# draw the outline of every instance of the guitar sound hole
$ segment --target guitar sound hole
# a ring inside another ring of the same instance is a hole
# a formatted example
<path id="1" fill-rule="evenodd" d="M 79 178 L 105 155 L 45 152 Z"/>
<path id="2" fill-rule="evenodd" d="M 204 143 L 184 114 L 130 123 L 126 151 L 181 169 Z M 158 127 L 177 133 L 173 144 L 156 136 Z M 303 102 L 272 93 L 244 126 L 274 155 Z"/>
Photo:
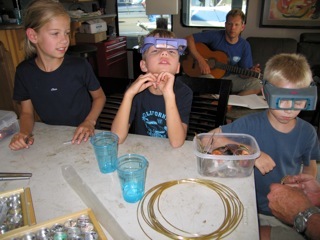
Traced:
<path id="1" fill-rule="evenodd" d="M 212 58 L 208 60 L 208 64 L 210 68 L 210 69 L 214 69 L 216 64 L 216 63 L 215 59 L 212 59 Z"/>

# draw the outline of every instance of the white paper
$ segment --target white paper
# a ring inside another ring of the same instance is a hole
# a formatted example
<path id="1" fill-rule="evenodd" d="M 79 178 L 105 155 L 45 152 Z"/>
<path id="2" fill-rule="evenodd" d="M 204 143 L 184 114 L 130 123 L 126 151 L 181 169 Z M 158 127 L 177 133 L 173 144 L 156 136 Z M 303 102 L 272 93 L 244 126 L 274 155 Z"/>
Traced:
<path id="1" fill-rule="evenodd" d="M 262 96 L 259 96 L 255 94 L 251 94 L 251 95 L 242 96 L 236 95 L 230 95 L 229 98 L 228 105 L 246 107 L 246 108 L 255 109 L 263 109 L 268 108 L 268 104 L 267 103 L 263 98 Z"/>

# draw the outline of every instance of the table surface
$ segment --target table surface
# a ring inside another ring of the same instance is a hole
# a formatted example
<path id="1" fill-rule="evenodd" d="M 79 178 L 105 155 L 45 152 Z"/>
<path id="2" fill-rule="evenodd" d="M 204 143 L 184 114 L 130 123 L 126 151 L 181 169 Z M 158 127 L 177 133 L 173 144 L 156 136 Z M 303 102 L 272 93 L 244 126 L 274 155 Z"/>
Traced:
<path id="1" fill-rule="evenodd" d="M 35 143 L 28 149 L 17 151 L 11 151 L 8 147 L 10 137 L 3 139 L 0 143 L 0 150 L 1 172 L 30 172 L 34 175 L 30 180 L 0 181 L 0 192 L 9 191 L 23 187 L 30 187 L 37 223 L 39 223 L 79 211 L 88 208 L 74 190 L 69 185 L 62 176 L 61 167 L 65 165 L 71 165 L 82 179 L 91 189 L 97 197 L 132 239 L 148 239 L 138 223 L 137 218 L 137 209 L 138 203 L 131 204 L 124 201 L 121 194 L 120 184 L 116 172 L 105 174 L 100 173 L 96 159 L 90 142 L 75 145 L 62 143 L 70 140 L 75 128 L 63 126 L 51 126 L 40 123 L 36 123 L 34 130 Z M 175 149 L 170 147 L 168 139 L 164 139 L 130 134 L 124 144 L 119 145 L 118 156 L 128 153 L 137 153 L 145 156 L 149 162 L 146 181 L 146 191 L 159 184 L 169 181 L 189 178 L 208 179 L 221 183 L 235 191 L 244 206 L 243 218 L 236 229 L 224 239 L 259 239 L 254 180 L 253 174 L 244 178 L 213 178 L 201 176 L 197 171 L 196 159 L 193 152 L 193 145 L 191 141 L 186 141 L 182 147 Z M 193 184 L 188 184 L 184 187 L 172 188 L 162 203 L 165 212 L 171 215 L 169 220 L 175 224 L 181 224 L 183 228 L 190 231 L 209 232 L 216 230 L 224 219 L 223 206 L 220 198 L 216 196 L 215 192 Z M 161 235 L 156 235 L 152 229 L 146 227 L 148 234 L 154 239 L 168 239 Z M 105 228 L 108 239 L 112 239 Z"/>

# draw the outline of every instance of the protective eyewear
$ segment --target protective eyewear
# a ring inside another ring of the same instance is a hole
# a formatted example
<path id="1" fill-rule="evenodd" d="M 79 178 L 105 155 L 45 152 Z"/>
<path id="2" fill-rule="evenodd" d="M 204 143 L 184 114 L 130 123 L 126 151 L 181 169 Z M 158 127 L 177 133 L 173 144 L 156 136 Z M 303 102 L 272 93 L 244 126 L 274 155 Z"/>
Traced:
<path id="1" fill-rule="evenodd" d="M 173 49 L 178 51 L 179 55 L 182 55 L 187 46 L 187 42 L 185 39 L 167 38 L 145 37 L 144 40 L 143 46 L 140 49 L 140 53 L 142 54 L 149 49 L 149 47 L 153 46 L 158 49 Z"/>
<path id="2" fill-rule="evenodd" d="M 264 95 L 268 103 L 269 107 L 273 109 L 292 110 L 315 110 L 317 102 L 317 87 L 313 81 L 309 87 L 303 88 L 292 89 L 286 88 L 279 88 L 273 85 L 266 80 L 262 80 Z"/>

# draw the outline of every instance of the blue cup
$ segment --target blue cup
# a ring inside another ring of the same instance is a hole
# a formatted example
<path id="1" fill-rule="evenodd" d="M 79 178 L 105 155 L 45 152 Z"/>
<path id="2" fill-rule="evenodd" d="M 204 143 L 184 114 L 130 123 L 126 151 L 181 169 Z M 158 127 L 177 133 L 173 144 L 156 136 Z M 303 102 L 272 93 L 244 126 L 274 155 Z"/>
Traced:
<path id="1" fill-rule="evenodd" d="M 121 186 L 122 192 L 123 197 L 126 202 L 130 203 L 134 203 L 138 201 L 143 197 L 145 189 L 146 170 L 148 166 L 148 162 L 145 157 L 137 154 L 127 154 L 118 158 L 117 171 Z"/>
<path id="2" fill-rule="evenodd" d="M 111 132 L 105 132 L 107 131 L 98 133 L 91 137 L 90 141 L 93 146 L 96 157 L 98 162 L 99 168 L 101 173 L 108 173 L 113 172 L 115 171 L 117 166 L 118 144 L 118 136 L 115 134 Z"/>

